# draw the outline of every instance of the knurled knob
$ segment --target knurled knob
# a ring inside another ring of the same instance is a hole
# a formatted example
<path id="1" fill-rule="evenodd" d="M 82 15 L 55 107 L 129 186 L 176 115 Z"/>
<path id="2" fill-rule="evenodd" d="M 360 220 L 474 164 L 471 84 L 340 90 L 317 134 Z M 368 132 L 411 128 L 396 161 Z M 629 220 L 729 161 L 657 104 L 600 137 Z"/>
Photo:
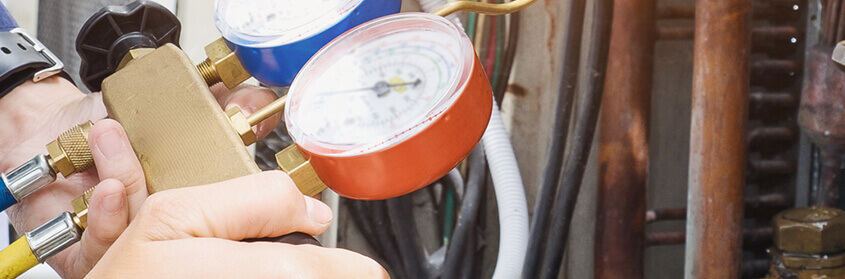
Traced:
<path id="1" fill-rule="evenodd" d="M 89 121 L 74 127 L 63 133 L 54 141 L 47 145 L 50 165 L 55 172 L 67 177 L 74 173 L 83 172 L 94 165 L 93 157 L 88 144 L 88 134 L 92 123 Z"/>

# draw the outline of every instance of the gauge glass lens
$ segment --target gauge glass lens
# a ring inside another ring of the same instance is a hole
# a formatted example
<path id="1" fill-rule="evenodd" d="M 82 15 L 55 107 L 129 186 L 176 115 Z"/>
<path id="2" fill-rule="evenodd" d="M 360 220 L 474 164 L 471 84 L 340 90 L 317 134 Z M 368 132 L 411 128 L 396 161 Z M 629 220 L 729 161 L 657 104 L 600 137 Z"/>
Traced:
<path id="1" fill-rule="evenodd" d="M 383 149 L 412 136 L 429 125 L 450 106 L 463 90 L 474 62 L 474 53 L 467 37 L 455 25 L 441 17 L 418 13 L 405 13 L 377 19 L 356 28 L 331 43 L 312 58 L 294 82 L 289 93 L 289 105 L 286 112 L 289 130 L 296 141 L 313 152 L 329 155 L 350 155 Z"/>
<path id="2" fill-rule="evenodd" d="M 218 0 L 215 5 L 215 21 L 219 30 L 226 39 L 236 44 L 255 47 L 276 46 L 290 43 L 307 38 L 324 30 L 339 22 L 364 0 Z"/>

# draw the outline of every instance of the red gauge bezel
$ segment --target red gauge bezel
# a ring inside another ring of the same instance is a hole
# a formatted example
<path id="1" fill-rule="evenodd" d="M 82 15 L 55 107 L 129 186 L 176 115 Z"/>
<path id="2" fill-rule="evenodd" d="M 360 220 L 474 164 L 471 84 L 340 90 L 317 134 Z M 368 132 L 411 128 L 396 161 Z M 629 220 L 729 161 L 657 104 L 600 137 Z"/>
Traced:
<path id="1" fill-rule="evenodd" d="M 490 119 L 493 103 L 492 90 L 488 79 L 481 66 L 479 59 L 475 56 L 470 76 L 455 102 L 425 128 L 409 138 L 392 146 L 372 152 L 353 156 L 330 156 L 310 151 L 303 146 L 297 145 L 302 154 L 310 163 L 321 180 L 330 188 L 342 196 L 363 200 L 375 200 L 391 198 L 412 192 L 432 183 L 443 176 L 460 163 L 480 141 Z"/>

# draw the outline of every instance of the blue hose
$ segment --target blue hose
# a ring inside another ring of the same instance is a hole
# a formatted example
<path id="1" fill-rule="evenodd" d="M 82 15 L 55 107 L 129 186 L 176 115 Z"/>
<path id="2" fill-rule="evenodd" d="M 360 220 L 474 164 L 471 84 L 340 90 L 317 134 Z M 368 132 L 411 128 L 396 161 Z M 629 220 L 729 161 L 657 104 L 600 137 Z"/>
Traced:
<path id="1" fill-rule="evenodd" d="M 17 201 L 12 194 L 6 185 L 5 181 L 6 180 L 1 177 L 0 178 L 0 211 L 2 211 L 13 205 L 17 203 Z"/>

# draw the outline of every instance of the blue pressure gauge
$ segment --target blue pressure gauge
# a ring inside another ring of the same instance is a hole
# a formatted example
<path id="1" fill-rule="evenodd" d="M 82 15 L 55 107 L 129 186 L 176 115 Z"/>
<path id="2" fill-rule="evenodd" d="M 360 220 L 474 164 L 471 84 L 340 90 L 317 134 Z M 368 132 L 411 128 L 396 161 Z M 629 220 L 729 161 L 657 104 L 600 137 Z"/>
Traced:
<path id="1" fill-rule="evenodd" d="M 215 22 L 222 35 L 249 73 L 263 83 L 274 86 L 290 86 L 294 78 L 304 64 L 320 49 L 330 41 L 350 29 L 367 21 L 383 16 L 399 12 L 402 0 L 217 0 L 215 8 Z"/>

